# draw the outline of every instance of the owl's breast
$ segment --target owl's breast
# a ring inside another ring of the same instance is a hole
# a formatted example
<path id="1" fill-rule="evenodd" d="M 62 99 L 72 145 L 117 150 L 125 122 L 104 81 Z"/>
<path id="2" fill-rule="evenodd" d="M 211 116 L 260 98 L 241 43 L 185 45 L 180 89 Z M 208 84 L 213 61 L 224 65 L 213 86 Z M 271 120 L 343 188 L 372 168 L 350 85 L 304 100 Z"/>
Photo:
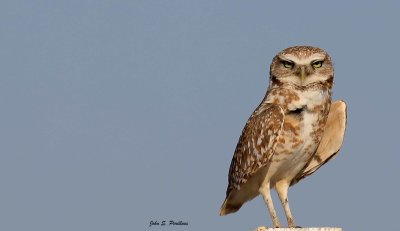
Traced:
<path id="1" fill-rule="evenodd" d="M 322 136 L 325 120 L 319 113 L 306 110 L 296 111 L 294 113 L 289 113 L 285 116 L 285 120 L 281 134 L 278 139 L 278 142 L 273 156 L 271 160 L 269 172 L 271 175 L 272 181 L 276 181 L 285 178 L 292 179 L 300 172 L 310 159 L 315 152 Z"/>
<path id="2" fill-rule="evenodd" d="M 308 162 L 317 149 L 323 133 L 327 116 L 329 111 L 330 99 L 330 92 L 323 89 L 314 89 L 302 90 L 281 88 L 279 89 L 272 89 L 267 96 L 267 101 L 281 106 L 285 112 L 284 124 L 280 135 L 277 140 L 277 144 L 268 169 L 267 178 L 272 182 L 287 178 L 289 182 L 299 173 Z"/>

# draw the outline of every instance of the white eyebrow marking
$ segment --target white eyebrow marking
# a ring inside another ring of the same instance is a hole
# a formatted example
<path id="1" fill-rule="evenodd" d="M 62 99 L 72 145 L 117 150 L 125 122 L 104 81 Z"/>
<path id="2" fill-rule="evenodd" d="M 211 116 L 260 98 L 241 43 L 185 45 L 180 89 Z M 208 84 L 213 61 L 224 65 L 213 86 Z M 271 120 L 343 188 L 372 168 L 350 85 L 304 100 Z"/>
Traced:
<path id="1" fill-rule="evenodd" d="M 284 60 L 289 60 L 294 62 L 295 64 L 300 65 L 304 65 L 309 64 L 313 61 L 319 60 L 323 60 L 325 57 L 325 55 L 317 53 L 307 57 L 303 58 L 301 57 L 295 56 L 291 54 L 284 54 L 280 56 L 279 57 Z"/>

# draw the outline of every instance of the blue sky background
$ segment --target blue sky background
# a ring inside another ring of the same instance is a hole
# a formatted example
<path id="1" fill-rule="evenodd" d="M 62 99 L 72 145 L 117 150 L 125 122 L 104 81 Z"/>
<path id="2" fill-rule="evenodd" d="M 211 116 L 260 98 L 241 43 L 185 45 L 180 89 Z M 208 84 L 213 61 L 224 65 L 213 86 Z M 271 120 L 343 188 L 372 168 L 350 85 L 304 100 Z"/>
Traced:
<path id="1" fill-rule="evenodd" d="M 275 54 L 286 47 L 296 45 L 312 45 L 321 47 L 331 54 L 335 65 L 334 99 L 344 99 L 348 104 L 348 127 L 344 145 L 339 156 L 313 175 L 291 189 L 289 195 L 296 224 L 303 226 L 342 226 L 345 230 L 394 230 L 398 225 L 400 160 L 398 148 L 399 140 L 399 77 L 400 28 L 399 3 L 395 1 L 332 2 L 312 1 L 101 1 L 80 0 L 76 1 L 1 1 L 0 18 L 0 230 L 60 231 L 81 230 L 138 230 L 167 231 L 234 230 L 247 231 L 261 225 L 272 225 L 267 210 L 260 196 L 245 205 L 238 213 L 224 217 L 217 216 L 225 195 L 228 169 L 237 140 L 248 117 L 264 96 L 267 86 L 269 64 Z M 189 222 L 189 226 L 147 228 L 151 220 L 180 220 Z M 275 192 L 274 197 L 282 223 L 287 224 Z"/>

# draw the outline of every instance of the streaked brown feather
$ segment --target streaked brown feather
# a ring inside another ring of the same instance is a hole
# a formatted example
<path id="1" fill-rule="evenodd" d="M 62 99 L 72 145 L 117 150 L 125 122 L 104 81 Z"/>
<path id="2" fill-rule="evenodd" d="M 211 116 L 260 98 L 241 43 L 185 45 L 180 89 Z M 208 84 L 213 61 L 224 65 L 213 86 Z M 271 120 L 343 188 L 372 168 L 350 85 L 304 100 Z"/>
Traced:
<path id="1" fill-rule="evenodd" d="M 253 113 L 248 120 L 243 130 L 233 156 L 229 171 L 228 179 L 229 183 L 227 190 L 227 197 L 232 189 L 240 189 L 240 186 L 245 183 L 259 169 L 267 164 L 274 152 L 278 137 L 282 129 L 284 117 L 284 111 L 280 106 L 268 103 L 262 103 Z"/>

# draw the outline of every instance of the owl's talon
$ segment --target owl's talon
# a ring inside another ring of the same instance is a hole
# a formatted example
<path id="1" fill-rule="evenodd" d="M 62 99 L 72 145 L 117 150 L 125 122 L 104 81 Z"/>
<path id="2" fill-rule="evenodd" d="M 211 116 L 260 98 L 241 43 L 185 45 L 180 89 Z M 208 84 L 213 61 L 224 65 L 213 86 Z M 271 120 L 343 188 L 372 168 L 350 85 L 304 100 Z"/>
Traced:
<path id="1" fill-rule="evenodd" d="M 259 227 L 252 231 L 264 231 L 268 229 L 269 228 L 265 226 L 261 226 Z"/>

